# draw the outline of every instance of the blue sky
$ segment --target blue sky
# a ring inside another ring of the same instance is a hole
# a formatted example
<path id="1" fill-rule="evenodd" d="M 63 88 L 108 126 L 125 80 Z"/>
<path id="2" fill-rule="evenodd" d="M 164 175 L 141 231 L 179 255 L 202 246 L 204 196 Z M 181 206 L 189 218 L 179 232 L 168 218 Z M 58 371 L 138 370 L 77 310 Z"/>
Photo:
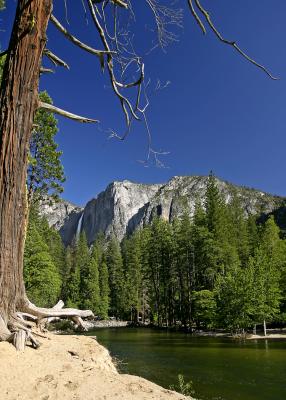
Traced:
<path id="1" fill-rule="evenodd" d="M 69 63 L 70 71 L 57 67 L 56 74 L 41 78 L 41 89 L 46 89 L 53 98 L 55 105 L 73 112 L 101 120 L 101 125 L 84 125 L 59 117 L 59 132 L 57 139 L 63 154 L 63 162 L 67 178 L 63 197 L 77 204 L 83 205 L 107 186 L 110 181 L 128 179 L 144 183 L 164 182 L 174 175 L 206 175 L 211 169 L 217 175 L 231 182 L 256 188 L 276 194 L 286 195 L 285 151 L 286 139 L 286 26 L 285 22 L 286 0 L 242 0 L 238 1 L 220 0 L 204 0 L 204 5 L 211 13 L 213 19 L 225 37 L 236 40 L 252 57 L 269 68 L 273 74 L 281 78 L 277 81 L 272 81 L 261 71 L 245 61 L 229 47 L 220 43 L 210 31 L 204 37 L 185 5 L 186 1 L 180 0 L 176 5 L 184 7 L 184 28 L 179 30 L 179 41 L 168 48 L 166 53 L 156 50 L 145 58 L 146 74 L 151 79 L 150 92 L 151 104 L 148 110 L 148 119 L 152 132 L 154 149 L 169 151 L 169 155 L 161 158 L 167 168 L 144 167 L 136 160 L 146 158 L 147 144 L 146 132 L 142 123 L 137 123 L 126 141 L 110 140 L 105 132 L 108 128 L 122 129 L 123 119 L 118 102 L 108 85 L 107 74 L 102 74 L 97 59 L 70 44 L 50 25 L 48 32 L 48 47 Z M 98 39 L 91 25 L 86 26 L 80 0 L 68 0 L 69 30 L 90 45 L 97 47 Z M 143 0 L 137 7 L 138 14 L 135 29 L 135 41 L 142 52 L 153 45 L 149 41 L 152 21 Z M 7 43 L 16 6 L 15 0 L 7 0 L 7 10 L 2 14 L 0 42 L 4 48 Z M 57 0 L 54 7 L 54 14 L 65 24 L 63 1 Z M 153 91 L 158 79 L 172 82 L 167 88 L 158 92 Z"/>

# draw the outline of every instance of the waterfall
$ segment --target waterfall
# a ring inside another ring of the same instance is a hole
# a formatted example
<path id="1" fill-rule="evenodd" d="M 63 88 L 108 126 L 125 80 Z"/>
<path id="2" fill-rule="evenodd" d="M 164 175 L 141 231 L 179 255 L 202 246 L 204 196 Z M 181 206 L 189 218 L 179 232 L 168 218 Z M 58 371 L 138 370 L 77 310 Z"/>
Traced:
<path id="1" fill-rule="evenodd" d="M 84 213 L 83 211 L 79 219 L 76 232 L 76 241 L 78 241 L 81 231 L 83 218 L 84 214 Z"/>

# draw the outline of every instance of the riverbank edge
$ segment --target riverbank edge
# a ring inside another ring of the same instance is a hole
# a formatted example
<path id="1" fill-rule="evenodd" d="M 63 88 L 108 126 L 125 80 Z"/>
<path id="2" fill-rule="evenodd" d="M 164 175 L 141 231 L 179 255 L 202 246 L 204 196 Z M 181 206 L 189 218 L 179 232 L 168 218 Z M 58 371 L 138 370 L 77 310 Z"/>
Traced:
<path id="1" fill-rule="evenodd" d="M 0 376 L 1 400 L 13 400 L 17 398 L 24 400 L 55 400 L 59 399 L 64 400 L 76 399 L 81 400 L 152 400 L 185 400 L 191 398 L 164 388 L 141 377 L 119 373 L 107 349 L 101 345 L 92 336 L 56 335 L 49 333 L 46 339 L 41 339 L 43 345 L 37 350 L 27 347 L 24 353 L 16 352 L 15 348 L 7 342 L 0 342 L 0 366 L 1 372 Z"/>
<path id="2" fill-rule="evenodd" d="M 145 329 L 146 328 L 157 330 L 170 331 L 170 332 L 174 331 L 192 335 L 194 337 L 216 337 L 220 338 L 243 339 L 249 340 L 264 339 L 264 340 L 271 339 L 286 339 L 286 329 L 282 329 L 278 334 L 277 329 L 269 329 L 266 337 L 263 333 L 259 334 L 246 333 L 242 335 L 236 334 L 232 334 L 231 332 L 221 331 L 200 331 L 188 332 L 181 329 L 170 328 L 166 327 L 159 327 L 152 325 L 135 325 L 129 322 L 131 321 L 115 320 L 92 320 L 85 322 L 86 329 L 89 331 L 100 328 L 118 328 L 125 327 L 133 328 L 133 327 Z"/>

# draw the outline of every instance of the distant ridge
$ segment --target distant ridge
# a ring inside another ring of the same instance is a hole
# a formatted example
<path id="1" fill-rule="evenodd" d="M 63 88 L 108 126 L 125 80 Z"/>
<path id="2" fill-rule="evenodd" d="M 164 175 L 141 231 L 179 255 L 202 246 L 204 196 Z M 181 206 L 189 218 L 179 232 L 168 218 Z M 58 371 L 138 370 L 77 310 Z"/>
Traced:
<path id="1" fill-rule="evenodd" d="M 180 216 L 186 209 L 192 217 L 196 202 L 204 202 L 208 178 L 207 176 L 175 176 L 166 183 L 162 184 L 145 184 L 132 182 L 128 180 L 116 181 L 109 184 L 106 189 L 95 198 L 90 200 L 84 208 L 75 206 L 67 201 L 61 200 L 57 203 L 44 202 L 41 207 L 41 214 L 46 216 L 50 225 L 58 229 L 66 246 L 70 244 L 80 225 L 80 229 L 85 231 L 89 244 L 93 242 L 98 234 L 102 232 L 108 237 L 114 235 L 121 241 L 125 234 L 131 233 L 136 229 L 150 223 L 156 214 L 171 222 L 175 218 Z M 282 226 L 286 230 L 285 210 L 286 198 L 242 186 L 238 186 L 223 180 L 216 178 L 218 188 L 228 203 L 235 194 L 240 198 L 246 214 L 259 214 L 262 218 L 269 213 L 273 213 L 278 216 Z"/>

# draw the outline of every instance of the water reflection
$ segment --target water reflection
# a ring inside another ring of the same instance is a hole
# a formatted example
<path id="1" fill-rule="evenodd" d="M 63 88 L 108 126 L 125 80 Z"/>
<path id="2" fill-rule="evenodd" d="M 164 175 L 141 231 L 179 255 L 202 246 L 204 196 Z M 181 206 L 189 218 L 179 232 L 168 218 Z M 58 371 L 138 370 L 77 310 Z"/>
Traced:
<path id="1" fill-rule="evenodd" d="M 112 354 L 124 362 L 120 367 L 123 372 L 140 375 L 168 388 L 171 384 L 175 384 L 179 373 L 183 374 L 186 380 L 193 380 L 196 396 L 203 400 L 282 400 L 286 398 L 286 342 L 268 340 L 242 341 L 225 338 L 194 337 L 179 333 L 142 329 L 119 328 L 117 329 L 99 329 L 88 334 L 97 336 L 99 341 L 108 348 Z"/>

